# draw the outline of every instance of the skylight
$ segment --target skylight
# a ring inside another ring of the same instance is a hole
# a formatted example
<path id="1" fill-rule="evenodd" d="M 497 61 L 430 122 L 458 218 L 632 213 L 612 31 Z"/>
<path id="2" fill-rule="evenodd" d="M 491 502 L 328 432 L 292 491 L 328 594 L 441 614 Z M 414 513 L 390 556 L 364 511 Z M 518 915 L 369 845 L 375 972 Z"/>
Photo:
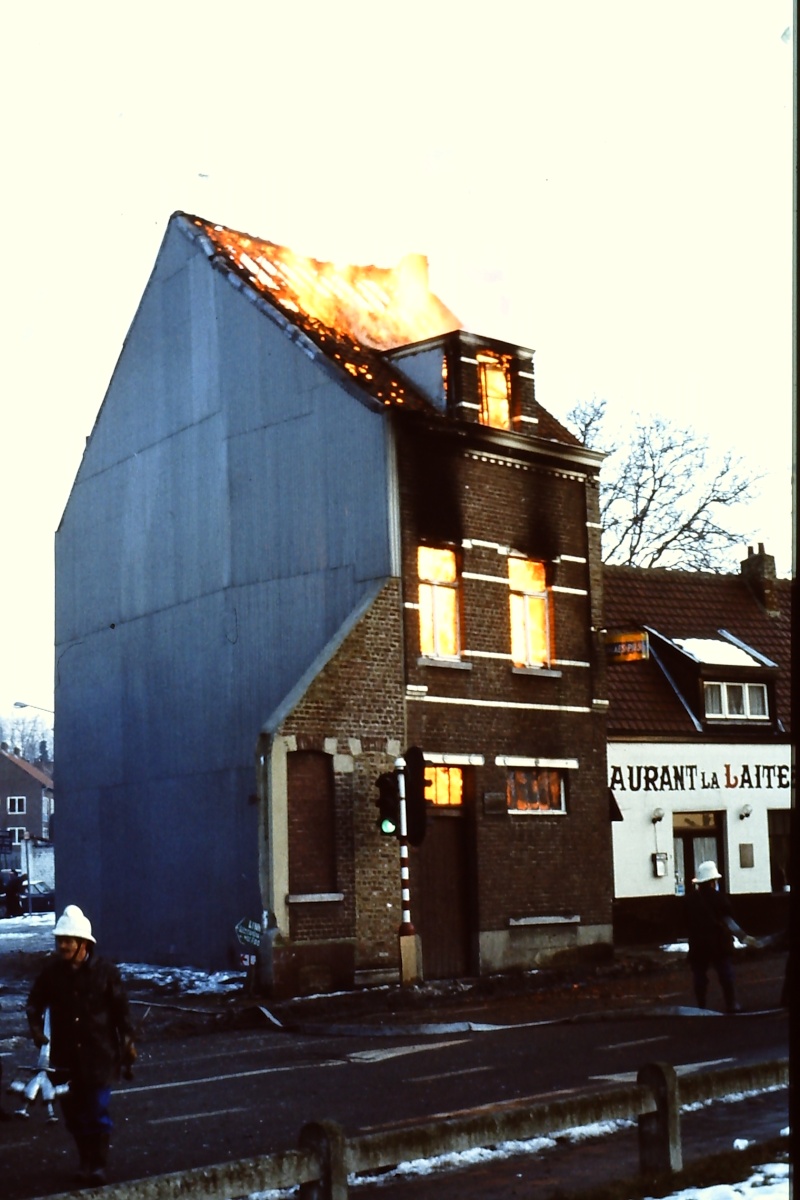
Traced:
<path id="1" fill-rule="evenodd" d="M 744 650 L 726 640 L 710 638 L 673 638 L 674 643 L 701 663 L 706 664 L 734 666 L 762 666 L 763 664 Z"/>

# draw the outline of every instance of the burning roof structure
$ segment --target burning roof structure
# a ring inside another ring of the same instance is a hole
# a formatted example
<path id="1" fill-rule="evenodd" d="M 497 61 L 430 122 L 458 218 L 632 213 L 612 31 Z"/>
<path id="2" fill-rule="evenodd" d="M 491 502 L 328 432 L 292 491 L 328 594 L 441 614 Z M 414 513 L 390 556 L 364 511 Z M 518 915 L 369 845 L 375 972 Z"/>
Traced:
<path id="1" fill-rule="evenodd" d="M 208 255 L 218 268 L 226 269 L 275 308 L 382 403 L 421 407 L 421 400 L 382 353 L 462 328 L 459 319 L 429 290 L 427 258 L 409 253 L 394 267 L 339 265 L 302 256 L 287 248 L 187 214 L 175 214 L 201 235 Z"/>

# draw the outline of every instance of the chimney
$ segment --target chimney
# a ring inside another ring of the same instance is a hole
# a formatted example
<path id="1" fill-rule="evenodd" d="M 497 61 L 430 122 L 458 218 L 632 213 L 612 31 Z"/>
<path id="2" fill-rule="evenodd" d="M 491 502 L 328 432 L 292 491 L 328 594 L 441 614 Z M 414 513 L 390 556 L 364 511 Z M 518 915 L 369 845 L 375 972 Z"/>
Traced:
<path id="1" fill-rule="evenodd" d="M 758 553 L 754 553 L 752 546 L 748 546 L 748 557 L 740 563 L 742 578 L 747 582 L 759 602 L 770 616 L 777 616 L 779 612 L 774 584 L 776 579 L 775 557 L 765 553 L 764 544 L 758 543 Z"/>

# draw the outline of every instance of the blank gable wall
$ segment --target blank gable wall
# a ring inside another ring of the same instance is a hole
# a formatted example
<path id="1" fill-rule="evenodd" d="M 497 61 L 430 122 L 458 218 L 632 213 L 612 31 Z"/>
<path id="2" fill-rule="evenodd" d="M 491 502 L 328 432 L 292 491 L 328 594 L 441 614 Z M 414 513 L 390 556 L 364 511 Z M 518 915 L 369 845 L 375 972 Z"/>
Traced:
<path id="1" fill-rule="evenodd" d="M 59 901 L 83 903 L 104 929 L 105 949 L 124 960 L 183 961 L 207 968 L 229 966 L 235 921 L 260 914 L 256 809 L 247 800 L 255 785 L 253 757 L 259 729 L 373 583 L 390 573 L 385 416 L 361 403 L 213 268 L 204 255 L 174 228 L 168 232 L 84 455 L 57 537 L 57 703 L 59 727 Z M 170 914 L 150 902 L 163 893 L 169 879 Z"/>

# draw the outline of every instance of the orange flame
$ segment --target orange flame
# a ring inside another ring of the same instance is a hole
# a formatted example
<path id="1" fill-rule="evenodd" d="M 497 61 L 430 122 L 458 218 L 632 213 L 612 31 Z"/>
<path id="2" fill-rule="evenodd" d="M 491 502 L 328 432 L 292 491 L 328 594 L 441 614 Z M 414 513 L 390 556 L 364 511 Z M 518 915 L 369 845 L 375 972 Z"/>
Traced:
<path id="1" fill-rule="evenodd" d="M 393 268 L 333 264 L 301 256 L 284 247 L 195 219 L 214 244 L 244 272 L 254 286 L 290 314 L 309 318 L 350 339 L 358 345 L 379 350 L 388 350 L 461 328 L 461 324 L 452 312 L 429 290 L 427 258 L 418 254 L 408 254 Z M 344 364 L 354 374 L 362 374 L 357 365 Z"/>

